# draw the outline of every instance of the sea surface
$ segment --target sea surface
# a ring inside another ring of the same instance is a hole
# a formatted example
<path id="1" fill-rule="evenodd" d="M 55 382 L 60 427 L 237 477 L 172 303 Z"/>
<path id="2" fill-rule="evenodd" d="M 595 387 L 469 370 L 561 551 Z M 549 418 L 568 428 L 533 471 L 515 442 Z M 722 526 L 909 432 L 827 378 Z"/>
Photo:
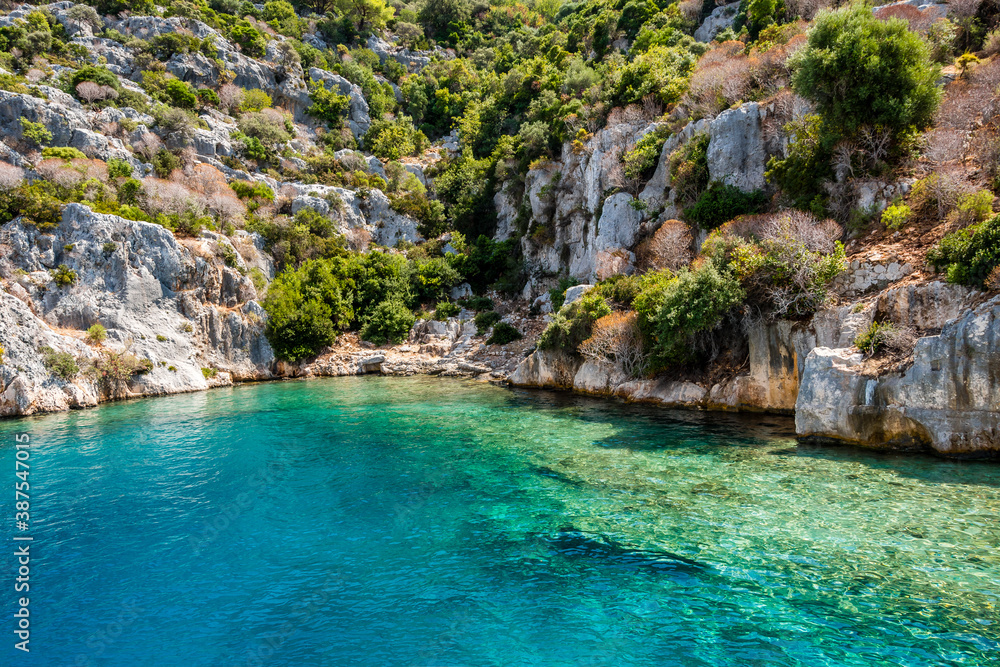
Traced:
<path id="1" fill-rule="evenodd" d="M 1000 665 L 1000 465 L 797 444 L 786 418 L 674 411 L 450 379 L 368 377 L 271 383 L 106 405 L 98 409 L 0 422 L 0 510 L 4 525 L 0 580 L 0 665 L 161 667 L 357 665 L 474 666 L 915 666 Z M 15 650 L 16 563 L 14 536 L 30 536 L 30 654 Z M 30 434 L 30 526 L 22 532 L 14 524 L 15 434 Z"/>

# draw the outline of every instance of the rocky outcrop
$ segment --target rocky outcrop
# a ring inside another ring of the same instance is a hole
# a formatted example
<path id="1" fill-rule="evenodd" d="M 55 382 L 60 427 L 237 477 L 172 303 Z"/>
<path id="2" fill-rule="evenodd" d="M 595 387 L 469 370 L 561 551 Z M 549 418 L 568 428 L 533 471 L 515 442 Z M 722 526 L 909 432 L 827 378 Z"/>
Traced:
<path id="1" fill-rule="evenodd" d="M 494 197 L 498 220 L 496 239 L 502 240 L 515 235 L 520 219 L 530 220 L 528 232 L 522 239 L 522 252 L 535 280 L 528 296 L 536 296 L 546 285 L 540 278 L 547 275 L 566 274 L 579 280 L 592 280 L 610 273 L 630 273 L 635 267 L 637 245 L 656 231 L 663 222 L 678 216 L 670 173 L 670 157 L 675 151 L 699 136 L 709 135 L 707 159 L 710 181 L 732 185 L 746 191 L 765 189 L 765 165 L 774 150 L 783 150 L 783 144 L 767 147 L 762 126 L 772 110 L 751 102 L 725 111 L 715 118 L 693 121 L 666 139 L 654 174 L 635 197 L 622 190 L 621 156 L 642 137 L 660 127 L 659 123 L 619 122 L 599 131 L 583 146 L 565 143 L 560 160 L 547 162 L 528 172 L 520 199 L 513 184 L 503 187 Z"/>
<path id="2" fill-rule="evenodd" d="M 338 75 L 314 67 L 309 69 L 309 77 L 314 81 L 320 83 L 329 90 L 334 91 L 349 98 L 348 126 L 356 139 L 362 137 L 367 131 L 371 123 L 368 105 L 359 86 Z"/>
<path id="3" fill-rule="evenodd" d="M 106 351 L 128 351 L 151 364 L 149 372 L 132 377 L 126 395 L 138 396 L 198 390 L 225 381 L 272 378 L 273 354 L 263 334 L 264 315 L 248 270 L 251 264 L 268 268 L 269 260 L 259 254 L 253 242 L 234 244 L 220 234 L 180 241 L 162 226 L 94 213 L 81 204 L 68 204 L 59 227 L 45 232 L 15 219 L 0 230 L 0 246 L 7 250 L 0 259 L 0 273 L 6 286 L 0 297 L 0 336 L 5 348 L 0 373 L 0 415 L 18 415 L 86 406 L 111 397 L 86 366 Z M 83 371 L 71 380 L 61 380 L 45 369 L 39 349 L 44 346 L 74 355 Z M 84 330 L 98 322 L 108 329 L 108 338 L 102 349 L 84 343 Z M 63 275 L 63 285 L 54 278 Z"/>
<path id="4" fill-rule="evenodd" d="M 624 378 L 611 364 L 587 360 L 561 351 L 538 350 L 522 361 L 509 379 L 512 385 L 566 389 L 676 407 L 794 413 L 797 434 L 804 438 L 843 442 L 873 448 L 923 448 L 950 457 L 997 457 L 1000 453 L 1000 376 L 996 371 L 1000 339 L 1000 296 L 970 311 L 969 304 L 976 293 L 961 287 L 934 282 L 887 289 L 861 309 L 847 305 L 819 312 L 810 321 L 761 323 L 749 330 L 749 370 L 711 386 L 691 382 Z M 853 345 L 854 339 L 876 319 L 915 329 L 919 334 L 911 362 L 903 369 L 878 375 Z"/>
<path id="5" fill-rule="evenodd" d="M 713 40 L 717 34 L 732 26 L 740 4 L 737 2 L 716 7 L 704 21 L 700 27 L 694 33 L 694 38 L 701 42 L 709 42 Z"/>
<path id="6" fill-rule="evenodd" d="M 945 325 L 938 335 L 923 337 L 917 341 L 912 364 L 905 371 L 877 377 L 867 374 L 861 356 L 850 349 L 817 348 L 811 352 L 806 362 L 806 370 L 796 407 L 796 429 L 801 436 L 840 440 L 870 447 L 927 447 L 947 456 L 997 456 L 1000 451 L 1000 378 L 996 371 L 996 356 L 1000 341 L 1000 299 L 994 299 Z"/>
<path id="7" fill-rule="evenodd" d="M 311 184 L 286 183 L 279 189 L 297 193 L 292 197 L 291 208 L 293 214 L 306 207 L 328 216 L 336 222 L 342 234 L 351 230 L 364 229 L 377 244 L 393 247 L 401 241 L 416 242 L 422 239 L 417 230 L 417 221 L 394 210 L 387 196 L 380 190 L 372 189 L 363 197 L 353 191 L 336 187 Z"/>

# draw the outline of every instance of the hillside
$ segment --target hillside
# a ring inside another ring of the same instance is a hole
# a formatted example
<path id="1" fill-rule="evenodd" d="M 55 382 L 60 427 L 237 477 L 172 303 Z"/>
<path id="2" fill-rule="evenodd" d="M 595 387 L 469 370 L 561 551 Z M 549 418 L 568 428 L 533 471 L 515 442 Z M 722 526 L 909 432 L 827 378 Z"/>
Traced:
<path id="1" fill-rule="evenodd" d="M 993 317 L 1000 312 L 995 192 L 1000 176 L 996 107 L 1000 70 L 1000 7 L 991 0 L 873 6 L 755 0 L 733 3 L 588 0 L 580 3 L 350 0 L 136 3 L 12 5 L 0 22 L 0 415 L 17 415 L 87 406 L 115 398 L 195 390 L 229 382 L 317 374 L 425 372 L 472 375 L 532 386 L 556 386 L 677 406 L 795 413 L 799 435 L 879 447 L 921 447 L 950 455 L 993 456 L 999 451 Z"/>

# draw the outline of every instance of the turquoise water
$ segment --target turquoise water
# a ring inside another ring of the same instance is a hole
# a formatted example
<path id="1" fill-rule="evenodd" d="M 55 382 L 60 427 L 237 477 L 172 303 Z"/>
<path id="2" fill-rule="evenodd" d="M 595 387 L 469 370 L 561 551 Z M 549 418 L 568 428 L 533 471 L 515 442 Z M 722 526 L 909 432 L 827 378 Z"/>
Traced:
<path id="1" fill-rule="evenodd" d="M 0 665 L 421 665 L 694 665 L 995 665 L 1000 644 L 1000 466 L 797 446 L 784 419 L 670 412 L 541 392 L 517 392 L 478 383 L 429 378 L 341 378 L 242 387 L 110 405 L 87 411 L 0 423 L 0 487 L 14 485 L 14 433 L 31 433 L 31 654 L 13 650 L 14 558 L 4 556 Z M 13 492 L 4 492 L 3 514 L 13 514 Z M 12 545 L 13 522 L 5 516 L 5 543 Z"/>

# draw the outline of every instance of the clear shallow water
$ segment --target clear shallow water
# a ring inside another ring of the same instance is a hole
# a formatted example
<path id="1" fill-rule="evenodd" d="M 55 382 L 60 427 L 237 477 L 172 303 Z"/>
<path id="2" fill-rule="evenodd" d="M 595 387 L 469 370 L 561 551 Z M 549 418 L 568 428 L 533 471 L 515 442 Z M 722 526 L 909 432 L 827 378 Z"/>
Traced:
<path id="1" fill-rule="evenodd" d="M 15 432 L 32 434 L 32 653 L 13 650 L 14 558 L 4 556 L 0 665 L 435 665 L 695 665 L 995 665 L 1000 644 L 1000 466 L 796 446 L 787 421 L 766 417 L 738 419 L 707 413 L 674 413 L 574 397 L 430 378 L 342 378 L 252 386 L 111 405 L 87 411 L 0 423 L 0 482 L 13 485 Z M 11 545 L 11 504 L 4 493 L 4 543 Z"/>

